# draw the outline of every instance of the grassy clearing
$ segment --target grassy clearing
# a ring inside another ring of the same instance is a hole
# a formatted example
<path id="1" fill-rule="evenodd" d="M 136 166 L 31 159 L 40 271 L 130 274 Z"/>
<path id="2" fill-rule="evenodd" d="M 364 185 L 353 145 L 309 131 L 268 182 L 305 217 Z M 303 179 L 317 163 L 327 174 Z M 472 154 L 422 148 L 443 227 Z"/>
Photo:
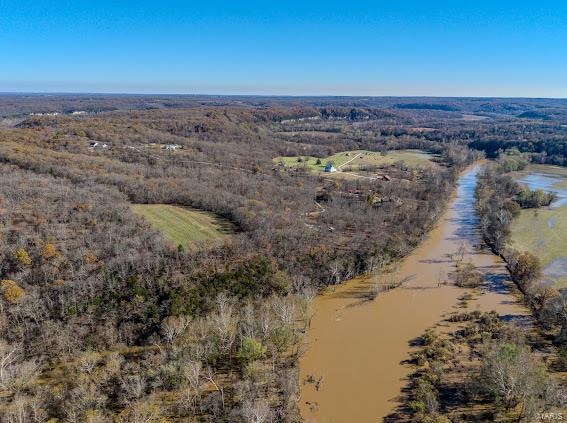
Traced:
<path id="1" fill-rule="evenodd" d="M 311 170 L 317 172 L 323 172 L 326 164 L 332 162 L 335 167 L 347 166 L 354 170 L 362 166 L 369 165 L 383 165 L 392 164 L 399 161 L 403 161 L 408 167 L 421 168 L 430 165 L 432 156 L 426 152 L 419 150 L 395 150 L 389 151 L 385 154 L 363 150 L 356 150 L 343 152 L 324 158 L 319 158 L 308 156 L 280 157 L 275 158 L 274 161 L 281 163 L 288 167 L 293 167 L 306 166 Z M 316 163 L 319 159 L 320 163 Z"/>
<path id="2" fill-rule="evenodd" d="M 132 205 L 133 211 L 146 219 L 157 229 L 162 232 L 169 241 L 176 246 L 181 245 L 187 248 L 193 248 L 202 242 L 211 240 L 220 239 L 227 237 L 234 232 L 233 226 L 227 221 L 213 214 L 199 210 L 189 208 L 170 205 L 157 204 L 153 205 L 143 205 Z"/>
<path id="3" fill-rule="evenodd" d="M 567 288 L 567 273 L 561 277 L 561 258 L 567 259 L 567 206 L 558 208 L 551 209 L 523 210 L 519 218 L 514 220 L 511 227 L 512 233 L 512 246 L 521 251 L 529 251 L 539 257 L 547 277 L 554 282 L 556 288 Z"/>

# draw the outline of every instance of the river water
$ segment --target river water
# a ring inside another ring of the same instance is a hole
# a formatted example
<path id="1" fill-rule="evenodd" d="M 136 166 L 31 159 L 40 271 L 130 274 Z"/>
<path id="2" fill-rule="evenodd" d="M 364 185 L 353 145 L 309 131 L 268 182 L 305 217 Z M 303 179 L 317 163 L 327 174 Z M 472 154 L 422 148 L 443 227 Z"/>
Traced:
<path id="1" fill-rule="evenodd" d="M 460 178 L 456 192 L 438 223 L 416 250 L 399 264 L 395 279 L 406 281 L 402 287 L 379 295 L 375 300 L 368 300 L 368 295 L 379 275 L 353 279 L 316 298 L 313 305 L 314 314 L 308 336 L 309 344 L 300 364 L 301 397 L 300 408 L 304 421 L 324 423 L 379 422 L 396 408 L 402 387 L 406 385 L 410 367 L 403 364 L 412 350 L 410 343 L 428 328 L 434 326 L 457 309 L 458 298 L 468 290 L 449 285 L 439 285 L 439 280 L 446 280 L 455 267 L 450 255 L 456 253 L 462 244 L 465 248 L 464 262 L 473 262 L 485 276 L 486 286 L 474 301 L 469 302 L 468 310 L 495 311 L 504 316 L 526 315 L 528 311 L 522 307 L 510 290 L 511 285 L 503 261 L 484 248 L 477 228 L 477 219 L 474 209 L 474 191 L 480 166 L 476 165 L 464 172 Z M 310 384 L 307 380 L 320 382 Z"/>

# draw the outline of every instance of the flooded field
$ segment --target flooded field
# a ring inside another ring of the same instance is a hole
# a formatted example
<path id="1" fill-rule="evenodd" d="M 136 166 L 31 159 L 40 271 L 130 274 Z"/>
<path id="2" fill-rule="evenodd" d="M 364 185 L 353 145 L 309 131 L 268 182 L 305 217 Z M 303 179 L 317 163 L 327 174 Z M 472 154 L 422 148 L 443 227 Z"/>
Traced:
<path id="1" fill-rule="evenodd" d="M 528 186 L 532 190 L 540 189 L 547 191 L 554 192 L 558 198 L 550 205 L 550 208 L 559 208 L 567 205 L 567 169 L 562 167 L 547 165 L 532 165 L 527 167 L 525 171 L 513 173 L 517 181 Z"/>
<path id="2" fill-rule="evenodd" d="M 515 172 L 513 175 L 516 180 L 534 190 L 538 189 L 555 192 L 557 199 L 548 207 L 535 210 L 523 210 L 519 218 L 512 223 L 512 246 L 517 249 L 530 251 L 539 257 L 542 263 L 544 275 L 549 283 L 558 288 L 567 288 L 567 168 L 547 165 L 531 165 L 521 172 Z"/>
<path id="3" fill-rule="evenodd" d="M 406 281 L 402 287 L 379 295 L 375 300 L 367 300 L 380 275 L 354 279 L 318 297 L 314 303 L 314 315 L 310 329 L 308 349 L 301 362 L 300 375 L 302 387 L 301 412 L 306 422 L 379 422 L 397 406 L 397 399 L 410 371 L 402 362 L 410 357 L 411 341 L 457 309 L 458 298 L 469 290 L 443 284 L 455 267 L 452 256 L 464 246 L 464 261 L 473 262 L 484 274 L 488 284 L 470 303 L 469 310 L 496 311 L 503 315 L 523 315 L 528 312 L 517 303 L 514 295 L 510 293 L 511 284 L 503 263 L 500 259 L 481 247 L 481 240 L 477 230 L 477 220 L 474 210 L 474 192 L 476 177 L 481 167 L 477 166 L 465 172 L 460 179 L 456 194 L 438 224 L 420 246 L 399 265 L 395 278 Z"/>

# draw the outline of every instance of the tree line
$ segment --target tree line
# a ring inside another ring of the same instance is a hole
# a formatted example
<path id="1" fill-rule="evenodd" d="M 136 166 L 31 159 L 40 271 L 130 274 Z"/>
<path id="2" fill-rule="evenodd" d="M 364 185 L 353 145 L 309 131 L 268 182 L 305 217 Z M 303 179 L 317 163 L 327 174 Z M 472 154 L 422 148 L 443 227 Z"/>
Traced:
<path id="1" fill-rule="evenodd" d="M 495 253 L 500 255 L 506 262 L 512 278 L 524 295 L 527 302 L 534 311 L 534 315 L 546 329 L 561 328 L 556 338 L 556 342 L 561 345 L 567 342 L 567 314 L 565 300 L 559 292 L 542 281 L 542 273 L 541 264 L 538 258 L 528 251 L 520 252 L 507 245 L 511 235 L 510 226 L 514 218 L 518 218 L 521 208 L 538 207 L 549 204 L 554 196 L 543 193 L 533 192 L 526 188 L 521 188 L 509 175 L 503 174 L 501 167 L 494 166 L 486 168 L 479 176 L 476 191 L 476 208 L 480 218 L 480 229 L 485 240 Z"/>

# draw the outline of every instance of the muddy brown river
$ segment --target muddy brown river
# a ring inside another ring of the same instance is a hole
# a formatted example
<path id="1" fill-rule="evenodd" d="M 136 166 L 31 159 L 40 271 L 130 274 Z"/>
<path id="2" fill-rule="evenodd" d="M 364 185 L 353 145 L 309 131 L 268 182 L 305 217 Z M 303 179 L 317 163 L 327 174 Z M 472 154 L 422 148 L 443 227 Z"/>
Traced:
<path id="1" fill-rule="evenodd" d="M 299 403 L 304 421 L 322 423 L 379 422 L 397 407 L 401 388 L 406 384 L 410 368 L 402 363 L 411 353 L 410 341 L 421 335 L 428 328 L 434 326 L 457 309 L 458 298 L 468 290 L 450 285 L 439 285 L 439 280 L 446 280 L 455 267 L 454 262 L 450 256 L 458 251 L 462 244 L 465 248 L 464 261 L 473 263 L 485 274 L 486 284 L 474 301 L 469 302 L 468 310 L 495 311 L 502 315 L 523 315 L 527 313 L 510 290 L 510 283 L 503 261 L 482 247 L 482 242 L 477 230 L 477 219 L 474 209 L 474 192 L 479 164 L 464 172 L 461 176 L 454 196 L 438 223 L 418 248 L 399 264 L 396 279 L 406 281 L 402 287 L 379 295 L 375 300 L 366 300 L 379 275 L 353 279 L 316 298 L 313 305 L 314 314 L 308 336 L 308 348 L 300 363 L 301 398 Z M 320 383 L 307 383 L 307 378 Z"/>

